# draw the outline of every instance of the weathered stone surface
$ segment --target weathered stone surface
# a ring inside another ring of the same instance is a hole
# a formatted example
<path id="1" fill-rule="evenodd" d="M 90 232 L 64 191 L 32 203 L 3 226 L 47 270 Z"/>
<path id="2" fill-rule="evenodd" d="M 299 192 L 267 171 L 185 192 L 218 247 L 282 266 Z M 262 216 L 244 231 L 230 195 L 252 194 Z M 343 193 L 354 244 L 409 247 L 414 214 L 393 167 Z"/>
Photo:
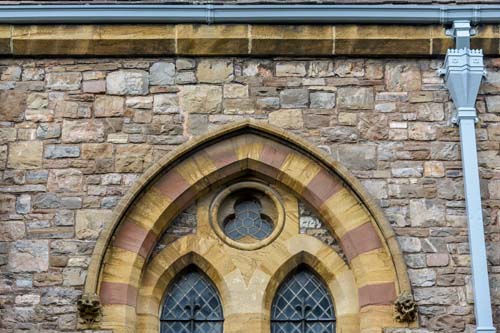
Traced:
<path id="1" fill-rule="evenodd" d="M 430 253 L 432 254 L 427 254 L 426 258 L 426 262 L 427 266 L 432 267 L 440 267 L 447 266 L 449 263 L 449 255 L 446 253 Z"/>
<path id="2" fill-rule="evenodd" d="M 60 199 L 56 194 L 52 193 L 40 193 L 42 194 L 38 194 L 33 197 L 33 208 L 36 209 L 55 209 L 60 207 Z"/>
<path id="3" fill-rule="evenodd" d="M 105 93 L 106 89 L 106 81 L 104 80 L 92 80 L 90 81 L 83 81 L 82 86 L 82 91 L 85 93 Z"/>
<path id="4" fill-rule="evenodd" d="M 487 96 L 486 99 L 486 104 L 488 112 L 496 113 L 500 113 L 500 96 Z"/>
<path id="5" fill-rule="evenodd" d="M 116 149 L 115 172 L 143 172 L 152 161 L 152 147 L 148 145 L 119 145 Z"/>
<path id="6" fill-rule="evenodd" d="M 409 132 L 409 138 L 412 139 L 420 141 L 427 141 L 434 140 L 436 137 L 436 128 L 434 125 L 427 123 L 420 122 L 416 123 L 411 123 L 409 126 L 408 134 Z"/>
<path id="7" fill-rule="evenodd" d="M 248 86 L 240 84 L 225 84 L 223 88 L 224 92 L 224 98 L 246 98 L 250 95 L 249 94 Z"/>
<path id="8" fill-rule="evenodd" d="M 362 183 L 367 190 L 374 198 L 379 199 L 387 199 L 388 197 L 388 193 L 387 184 L 385 180 L 364 180 Z"/>
<path id="9" fill-rule="evenodd" d="M 23 117 L 26 106 L 26 94 L 24 91 L 10 90 L 0 90 L 0 99 L 3 103 L 0 103 L 0 121 L 22 121 Z"/>
<path id="10" fill-rule="evenodd" d="M 436 281 L 436 271 L 431 269 L 409 269 L 408 272 L 410 280 L 413 286 L 418 287 L 429 287 L 435 285 Z"/>
<path id="11" fill-rule="evenodd" d="M 395 162 L 391 164 L 391 172 L 394 177 L 422 177 L 423 173 L 423 167 L 421 162 L 417 161 L 398 161 L 400 162 Z"/>
<path id="12" fill-rule="evenodd" d="M 141 109 L 149 109 L 152 107 L 153 103 L 153 96 L 136 96 L 132 97 L 127 97 L 127 98 L 125 103 L 128 108 Z"/>
<path id="13" fill-rule="evenodd" d="M 416 91 L 421 90 L 421 75 L 418 64 L 413 62 L 403 63 L 394 62 L 386 64 L 385 69 L 385 81 L 386 87 L 388 91 Z"/>
<path id="14" fill-rule="evenodd" d="M 276 110 L 280 108 L 280 99 L 277 97 L 265 97 L 263 98 L 258 98 L 256 101 L 256 108 L 259 110 L 266 110 L 264 111 Z"/>
<path id="15" fill-rule="evenodd" d="M 95 209 L 77 210 L 75 224 L 76 237 L 79 239 L 97 239 L 101 231 L 107 224 L 111 222 L 112 214 L 112 210 Z"/>
<path id="16" fill-rule="evenodd" d="M 125 100 L 123 97 L 115 96 L 97 96 L 94 103 L 94 111 L 95 117 L 112 117 L 119 116 L 123 115 L 124 111 L 124 106 Z"/>
<path id="17" fill-rule="evenodd" d="M 337 106 L 342 109 L 352 110 L 363 109 L 373 109 L 374 105 L 374 93 L 373 88 L 365 87 L 340 87 L 337 91 Z"/>
<path id="18" fill-rule="evenodd" d="M 417 120 L 424 121 L 440 121 L 444 119 L 444 107 L 442 103 L 418 103 L 412 105 L 412 112 L 416 113 Z"/>
<path id="19" fill-rule="evenodd" d="M 149 91 L 149 76 L 147 72 L 140 70 L 120 70 L 108 74 L 106 78 L 106 89 L 108 94 L 117 95 L 146 95 Z"/>
<path id="20" fill-rule="evenodd" d="M 415 199 L 410 201 L 410 215 L 411 225 L 414 227 L 420 227 L 439 226 L 445 224 L 445 209 L 444 205 L 439 203 L 434 200 L 426 199 Z"/>
<path id="21" fill-rule="evenodd" d="M 201 60 L 198 65 L 196 74 L 199 82 L 206 83 L 218 83 L 231 81 L 234 77 L 233 72 L 234 70 L 232 61 L 226 60 L 207 59 L 205 60 Z"/>
<path id="22" fill-rule="evenodd" d="M 12 244 L 9 255 L 8 267 L 11 272 L 42 272 L 48 270 L 49 260 L 49 248 L 47 240 L 19 240 Z"/>
<path id="23" fill-rule="evenodd" d="M 303 62 L 288 62 L 284 63 L 277 63 L 276 66 L 276 76 L 289 76 L 304 77 L 306 74 L 306 70 L 305 63 Z"/>
<path id="24" fill-rule="evenodd" d="M 192 86 L 182 86 L 179 94 L 181 107 L 183 111 L 190 113 L 220 113 L 222 109 L 222 88 L 217 86 L 205 85 L 194 85 Z"/>
<path id="25" fill-rule="evenodd" d="M 104 141 L 105 137 L 104 128 L 104 124 L 97 120 L 63 120 L 62 137 L 62 141 L 68 143 L 93 142 L 100 142 Z"/>
<path id="26" fill-rule="evenodd" d="M 27 194 L 23 194 L 19 196 L 18 195 L 16 202 L 16 212 L 19 214 L 28 214 L 31 210 L 31 196 Z"/>
<path id="27" fill-rule="evenodd" d="M 32 93 L 27 96 L 26 103 L 26 107 L 32 109 L 37 109 L 46 108 L 48 105 L 48 93 Z"/>
<path id="28" fill-rule="evenodd" d="M 289 110 L 282 110 L 273 112 L 269 114 L 269 123 L 275 126 L 288 129 L 298 129 L 302 128 L 304 124 L 303 119 L 302 110 L 297 110 L 291 109 Z"/>
<path id="29" fill-rule="evenodd" d="M 45 77 L 45 73 L 44 69 L 40 68 L 24 68 L 22 75 L 22 80 L 25 81 L 43 81 Z"/>
<path id="30" fill-rule="evenodd" d="M 359 137 L 359 133 L 357 129 L 352 127 L 342 126 L 335 126 L 337 127 L 327 128 L 322 130 L 322 135 L 326 137 L 327 140 L 335 142 L 356 142 Z"/>
<path id="31" fill-rule="evenodd" d="M 409 253 L 413 253 L 420 252 L 422 248 L 421 243 L 419 238 L 413 237 L 404 236 L 402 237 L 398 237 L 398 241 L 402 251 L 405 252 Z"/>
<path id="32" fill-rule="evenodd" d="M 309 100 L 309 95 L 308 90 L 304 89 L 286 89 L 281 91 L 280 95 L 281 107 L 284 108 L 304 108 L 308 106 Z"/>
<path id="33" fill-rule="evenodd" d="M 335 93 L 325 92 L 313 92 L 311 93 L 310 94 L 310 102 L 311 100 L 310 108 L 326 109 L 330 109 L 335 107 L 336 97 Z"/>
<path id="34" fill-rule="evenodd" d="M 154 97 L 153 111 L 157 114 L 174 114 L 180 112 L 179 101 L 177 94 L 155 94 Z"/>
<path id="35" fill-rule="evenodd" d="M 25 238 L 25 226 L 23 222 L 13 221 L 0 221 L 0 241 L 5 242 L 15 241 L 21 239 Z"/>
<path id="36" fill-rule="evenodd" d="M 456 288 L 437 287 L 433 288 L 420 288 L 414 290 L 414 297 L 416 301 L 423 305 L 426 304 L 438 304 L 442 305 L 453 304 L 457 304 L 459 300 L 459 294 Z"/>
<path id="37" fill-rule="evenodd" d="M 37 138 L 42 139 L 49 139 L 56 138 L 60 137 L 61 133 L 61 125 L 59 124 L 40 124 L 37 128 L 36 134 Z"/>
<path id="38" fill-rule="evenodd" d="M 57 145 L 47 145 L 45 148 L 44 154 L 44 158 L 51 159 L 66 158 L 70 158 L 79 157 L 80 155 L 80 148 L 79 146 Z"/>
<path id="39" fill-rule="evenodd" d="M 174 63 L 164 62 L 156 62 L 151 66 L 150 71 L 150 85 L 170 85 L 174 83 L 175 75 L 175 67 Z"/>
<path id="40" fill-rule="evenodd" d="M 49 172 L 48 185 L 48 189 L 53 192 L 57 193 L 58 192 L 77 193 L 82 190 L 83 180 L 83 176 L 81 171 L 74 169 L 63 169 L 59 170 L 52 170 Z"/>
<path id="41" fill-rule="evenodd" d="M 57 72 L 47 73 L 46 79 L 47 81 L 47 88 L 54 90 L 77 90 L 81 88 L 82 74 L 79 72 L 63 72 L 61 73 Z"/>
<path id="42" fill-rule="evenodd" d="M 350 170 L 371 170 L 376 168 L 377 164 L 376 157 L 377 153 L 376 150 L 376 146 L 372 145 L 339 145 L 338 150 L 338 158 L 340 163 L 345 167 Z"/>
<path id="43" fill-rule="evenodd" d="M 15 169 L 33 169 L 40 168 L 42 164 L 43 145 L 41 142 L 33 141 L 25 141 L 21 142 L 9 143 L 9 148 L 8 167 Z"/>

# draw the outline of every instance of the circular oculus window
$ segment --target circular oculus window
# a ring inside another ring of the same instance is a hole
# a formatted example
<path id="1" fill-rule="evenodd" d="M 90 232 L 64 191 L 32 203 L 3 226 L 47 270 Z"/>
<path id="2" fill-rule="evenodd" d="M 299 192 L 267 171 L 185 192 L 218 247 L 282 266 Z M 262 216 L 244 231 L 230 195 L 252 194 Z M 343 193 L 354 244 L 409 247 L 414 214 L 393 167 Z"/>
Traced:
<path id="1" fill-rule="evenodd" d="M 210 207 L 210 222 L 214 230 L 219 237 L 229 245 L 244 250 L 254 250 L 266 246 L 276 238 L 282 230 L 284 222 L 284 210 L 282 202 L 277 192 L 264 184 L 252 181 L 247 181 L 231 185 L 222 190 L 214 199 Z"/>

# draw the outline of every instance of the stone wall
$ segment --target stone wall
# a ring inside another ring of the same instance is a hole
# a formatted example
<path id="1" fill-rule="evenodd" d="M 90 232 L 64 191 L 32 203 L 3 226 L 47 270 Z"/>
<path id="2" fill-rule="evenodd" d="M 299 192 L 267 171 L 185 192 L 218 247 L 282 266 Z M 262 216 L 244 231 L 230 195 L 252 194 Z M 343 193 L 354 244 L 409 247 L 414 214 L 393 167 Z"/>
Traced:
<path id="1" fill-rule="evenodd" d="M 465 210 L 457 128 L 450 124 L 452 106 L 442 81 L 434 73 L 441 60 L 321 59 L 302 60 L 235 58 L 199 58 L 149 59 L 32 59 L 0 61 L 0 290 L 0 331 L 7 332 L 27 330 L 46 332 L 73 331 L 76 326 L 76 300 L 81 293 L 91 252 L 104 222 L 109 220 L 113 208 L 134 182 L 152 163 L 191 138 L 223 124 L 242 119 L 254 118 L 288 130 L 321 147 L 358 177 L 384 210 L 396 232 L 406 259 L 415 297 L 420 307 L 420 325 L 430 331 L 462 332 L 471 328 L 473 315 Z M 500 86 L 499 59 L 488 59 L 489 74 L 477 103 L 481 121 L 478 125 L 479 155 L 492 290 L 496 325 L 500 329 L 500 159 L 499 90 Z"/>

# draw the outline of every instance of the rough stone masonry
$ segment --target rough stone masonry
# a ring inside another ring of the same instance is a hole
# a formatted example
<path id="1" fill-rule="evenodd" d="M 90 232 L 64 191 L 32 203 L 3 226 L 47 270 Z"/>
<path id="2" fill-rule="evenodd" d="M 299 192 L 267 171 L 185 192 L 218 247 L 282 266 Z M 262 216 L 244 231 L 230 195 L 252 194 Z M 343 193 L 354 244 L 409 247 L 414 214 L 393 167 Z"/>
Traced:
<path id="1" fill-rule="evenodd" d="M 287 59 L 221 58 L 176 58 L 100 59 L 26 59 L 0 60 L 0 332 L 73 332 L 77 326 L 76 300 L 81 294 L 91 253 L 104 221 L 108 221 L 113 208 L 134 182 L 151 164 L 181 144 L 220 125 L 242 119 L 253 118 L 289 130 L 320 147 L 352 172 L 379 203 L 392 224 L 404 253 L 415 298 L 419 306 L 421 328 L 413 332 L 469 332 L 473 326 L 470 264 L 458 132 L 450 120 L 453 106 L 441 79 L 434 74 L 441 60 L 392 59 L 386 60 L 352 58 L 291 60 Z M 487 59 L 488 79 L 483 83 L 477 105 L 480 114 L 477 134 L 492 295 L 496 327 L 500 329 L 500 150 L 500 59 Z"/>

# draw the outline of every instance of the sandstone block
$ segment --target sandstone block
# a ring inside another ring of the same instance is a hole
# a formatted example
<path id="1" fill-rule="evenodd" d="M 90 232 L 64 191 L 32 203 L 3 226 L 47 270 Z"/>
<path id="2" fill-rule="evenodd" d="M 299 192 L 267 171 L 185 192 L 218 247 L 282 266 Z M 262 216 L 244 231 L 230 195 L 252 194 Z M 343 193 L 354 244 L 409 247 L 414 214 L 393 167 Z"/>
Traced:
<path id="1" fill-rule="evenodd" d="M 391 173 L 393 177 L 422 177 L 423 173 L 423 167 L 421 162 L 417 161 L 399 161 L 391 163 Z"/>
<path id="2" fill-rule="evenodd" d="M 14 142 L 9 144 L 8 168 L 17 169 L 33 169 L 40 168 L 42 164 L 43 145 L 41 142 L 33 141 L 23 141 L 21 142 Z"/>
<path id="3" fill-rule="evenodd" d="M 6 127 L 4 128 L 0 128 L 0 144 L 4 144 L 10 142 L 16 141 L 17 131 L 15 128 L 10 128 Z"/>
<path id="4" fill-rule="evenodd" d="M 310 94 L 310 99 L 311 101 L 310 108 L 316 109 L 331 109 L 335 107 L 336 98 L 335 93 L 325 92 L 313 92 L 311 93 Z"/>
<path id="5" fill-rule="evenodd" d="M 55 209 L 60 207 L 60 198 L 54 193 L 42 193 L 35 195 L 33 198 L 33 208 L 36 209 Z"/>
<path id="6" fill-rule="evenodd" d="M 25 238 L 25 227 L 24 222 L 14 221 L 0 221 L 0 241 L 5 242 L 9 242 L 19 240 Z M 13 211 L 8 212 L 13 214 Z"/>
<path id="7" fill-rule="evenodd" d="M 257 98 L 256 103 L 256 108 L 259 110 L 266 110 L 264 111 L 276 110 L 280 108 L 280 99 L 277 97 L 264 97 L 262 98 Z"/>
<path id="8" fill-rule="evenodd" d="M 436 137 L 436 126 L 430 123 L 416 122 L 418 123 L 410 123 L 409 125 L 408 134 L 410 139 L 422 141 L 427 141 L 434 140 Z"/>
<path id="9" fill-rule="evenodd" d="M 3 81 L 19 81 L 21 78 L 22 68 L 19 66 L 15 65 L 11 65 L 6 68 L 2 72 L 0 78 Z"/>
<path id="10" fill-rule="evenodd" d="M 441 203 L 435 201 L 437 200 L 425 199 L 414 199 L 410 201 L 410 219 L 412 227 L 424 227 L 441 226 L 445 225 L 445 206 Z"/>
<path id="11" fill-rule="evenodd" d="M 443 163 L 444 162 L 436 161 L 428 161 L 424 162 L 424 176 L 427 177 L 444 177 L 445 173 L 445 169 Z"/>
<path id="12" fill-rule="evenodd" d="M 43 81 L 45 77 L 45 73 L 44 69 L 40 68 L 26 68 L 23 70 L 22 77 L 22 81 Z"/>
<path id="13" fill-rule="evenodd" d="M 188 113 L 208 113 L 206 114 L 219 113 L 222 111 L 222 87 L 207 85 L 189 85 L 181 87 L 179 95 L 180 97 L 180 104 L 183 110 Z"/>
<path id="14" fill-rule="evenodd" d="M 49 191 L 57 193 L 57 192 L 76 193 L 82 191 L 83 180 L 83 176 L 81 170 L 71 169 L 54 169 L 49 172 L 48 184 L 47 184 Z"/>
<path id="15" fill-rule="evenodd" d="M 373 109 L 374 105 L 374 93 L 373 88 L 367 87 L 340 87 L 337 92 L 337 104 L 339 108 L 344 109 L 350 110 L 365 109 Z"/>
<path id="16" fill-rule="evenodd" d="M 106 81 L 104 80 L 91 80 L 89 81 L 83 81 L 82 87 L 82 91 L 85 93 L 104 93 L 106 90 Z"/>
<path id="17" fill-rule="evenodd" d="M 173 63 L 165 62 L 156 62 L 151 66 L 150 71 L 150 85 L 169 85 L 174 84 L 175 72 L 175 66 Z"/>
<path id="18" fill-rule="evenodd" d="M 486 104 L 488 112 L 495 113 L 500 113 L 500 96 L 487 96 L 486 99 Z"/>
<path id="19" fill-rule="evenodd" d="M 334 126 L 336 127 L 326 128 L 321 131 L 322 135 L 324 135 L 328 141 L 337 142 L 356 142 L 359 137 L 359 132 L 356 128 L 352 127 L 342 126 Z"/>
<path id="20" fill-rule="evenodd" d="M 16 212 L 19 214 L 28 214 L 31 210 L 31 196 L 27 194 L 23 194 L 19 196 L 18 195 L 16 202 Z"/>
<path id="21" fill-rule="evenodd" d="M 90 119 L 88 120 L 63 120 L 62 137 L 62 141 L 68 143 L 93 142 L 102 142 L 105 138 L 104 127 L 103 123 L 97 120 Z"/>
<path id="22" fill-rule="evenodd" d="M 115 172 L 143 172 L 152 161 L 153 156 L 152 153 L 152 147 L 148 145 L 144 144 L 129 144 L 125 145 L 120 145 L 116 147 Z"/>
<path id="23" fill-rule="evenodd" d="M 309 94 L 307 89 L 285 89 L 280 92 L 281 108 L 306 108 L 309 102 Z"/>
<path id="24" fill-rule="evenodd" d="M 362 183 L 367 190 L 374 198 L 379 199 L 387 199 L 388 197 L 387 182 L 384 180 L 364 180 Z"/>
<path id="25" fill-rule="evenodd" d="M 338 148 L 338 158 L 341 164 L 350 170 L 371 170 L 376 169 L 377 165 L 377 156 L 376 145 L 371 145 L 358 144 L 354 145 L 340 145 Z M 379 194 L 383 195 L 383 184 L 378 184 L 379 190 L 382 190 Z"/>
<path id="26" fill-rule="evenodd" d="M 427 266 L 432 267 L 443 267 L 448 265 L 449 263 L 449 255 L 446 253 L 430 253 L 432 254 L 427 254 L 426 259 Z"/>
<path id="27" fill-rule="evenodd" d="M 125 103 L 128 108 L 139 109 L 150 109 L 153 105 L 153 96 L 135 96 L 133 97 L 127 97 L 126 101 Z"/>
<path id="28" fill-rule="evenodd" d="M 76 214 L 75 224 L 76 238 L 78 239 L 93 240 L 97 239 L 102 229 L 111 221 L 112 217 L 112 211 L 103 209 L 85 209 L 83 210 L 78 210 Z"/>
<path id="29" fill-rule="evenodd" d="M 181 85 L 188 84 L 192 84 L 197 82 L 197 79 L 195 73 L 191 71 L 185 71 L 187 72 L 183 72 L 177 73 L 175 81 L 175 83 Z"/>
<path id="30" fill-rule="evenodd" d="M 180 112 L 179 103 L 179 99 L 177 94 L 155 94 L 154 96 L 153 109 L 154 113 L 159 114 L 172 114 Z"/>
<path id="31" fill-rule="evenodd" d="M 106 80 L 106 88 L 108 94 L 117 95 L 146 95 L 149 91 L 149 76 L 147 72 L 140 70 L 120 70 L 111 73 L 107 75 Z"/>
<path id="32" fill-rule="evenodd" d="M 440 121 L 444 120 L 444 107 L 442 103 L 418 103 L 411 106 L 411 111 L 416 113 L 417 120 L 424 121 Z"/>
<path id="33" fill-rule="evenodd" d="M 43 139 L 58 138 L 61 134 L 61 125 L 59 124 L 39 124 L 36 131 L 36 137 L 39 139 Z"/>
<path id="34" fill-rule="evenodd" d="M 23 117 L 26 106 L 26 92 L 17 90 L 0 90 L 0 100 L 2 101 L 0 104 L 0 121 L 22 121 Z"/>
<path id="35" fill-rule="evenodd" d="M 436 271 L 431 269 L 409 269 L 408 272 L 411 284 L 416 287 L 429 287 L 435 285 L 436 281 Z"/>
<path id="36" fill-rule="evenodd" d="M 47 88 L 54 90 L 60 90 L 64 91 L 69 90 L 77 90 L 81 88 L 82 74 L 79 72 L 51 72 L 53 73 L 48 73 L 46 78 L 47 82 Z"/>
<path id="37" fill-rule="evenodd" d="M 32 93 L 27 96 L 26 103 L 26 107 L 30 109 L 39 109 L 46 108 L 48 105 L 48 93 L 41 93 L 35 92 L 37 93 Z"/>
<path id="38" fill-rule="evenodd" d="M 47 145 L 45 149 L 44 156 L 44 158 L 51 159 L 66 158 L 70 158 L 79 157 L 80 155 L 80 148 L 79 146 L 57 145 Z"/>
<path id="39" fill-rule="evenodd" d="M 196 74 L 199 81 L 203 83 L 215 83 L 228 82 L 232 80 L 234 76 L 233 73 L 234 70 L 232 61 L 228 60 L 223 60 L 207 59 L 205 60 L 201 60 L 198 65 Z"/>
<path id="40" fill-rule="evenodd" d="M 269 115 L 269 123 L 275 126 L 288 129 L 299 129 L 303 128 L 304 123 L 303 122 L 303 116 L 301 110 L 296 110 L 290 109 L 292 110 L 282 110 L 271 112 Z"/>
<path id="41" fill-rule="evenodd" d="M 421 79 L 422 81 L 419 65 L 415 62 L 409 62 L 405 63 L 397 62 L 386 64 L 385 69 L 385 82 L 387 90 L 396 92 L 401 91 L 417 91 L 421 90 Z"/>
<path id="42" fill-rule="evenodd" d="M 245 98 L 249 97 L 248 86 L 240 84 L 225 84 L 223 88 L 224 92 L 224 98 Z"/>
<path id="43" fill-rule="evenodd" d="M 97 96 L 94 103 L 94 107 L 95 117 L 107 117 L 122 116 L 124 112 L 124 106 L 125 100 L 123 97 L 115 96 Z"/>
<path id="44" fill-rule="evenodd" d="M 42 272 L 48 270 L 49 262 L 49 248 L 47 240 L 17 240 L 11 247 L 8 260 L 8 269 L 13 272 Z"/>
<path id="45" fill-rule="evenodd" d="M 276 76 L 280 77 L 281 76 L 287 76 L 304 77 L 306 74 L 306 67 L 304 62 L 287 62 L 285 63 L 277 63 L 276 66 Z"/>
<path id="46" fill-rule="evenodd" d="M 420 252 L 422 248 L 421 246 L 421 242 L 419 238 L 406 236 L 401 236 L 397 238 L 400 245 L 402 251 L 404 252 L 411 253 Z"/>
<path id="47" fill-rule="evenodd" d="M 196 64 L 195 60 L 190 59 L 186 58 L 179 58 L 177 59 L 176 60 L 176 69 L 178 70 L 182 70 L 193 69 L 196 65 Z"/>

